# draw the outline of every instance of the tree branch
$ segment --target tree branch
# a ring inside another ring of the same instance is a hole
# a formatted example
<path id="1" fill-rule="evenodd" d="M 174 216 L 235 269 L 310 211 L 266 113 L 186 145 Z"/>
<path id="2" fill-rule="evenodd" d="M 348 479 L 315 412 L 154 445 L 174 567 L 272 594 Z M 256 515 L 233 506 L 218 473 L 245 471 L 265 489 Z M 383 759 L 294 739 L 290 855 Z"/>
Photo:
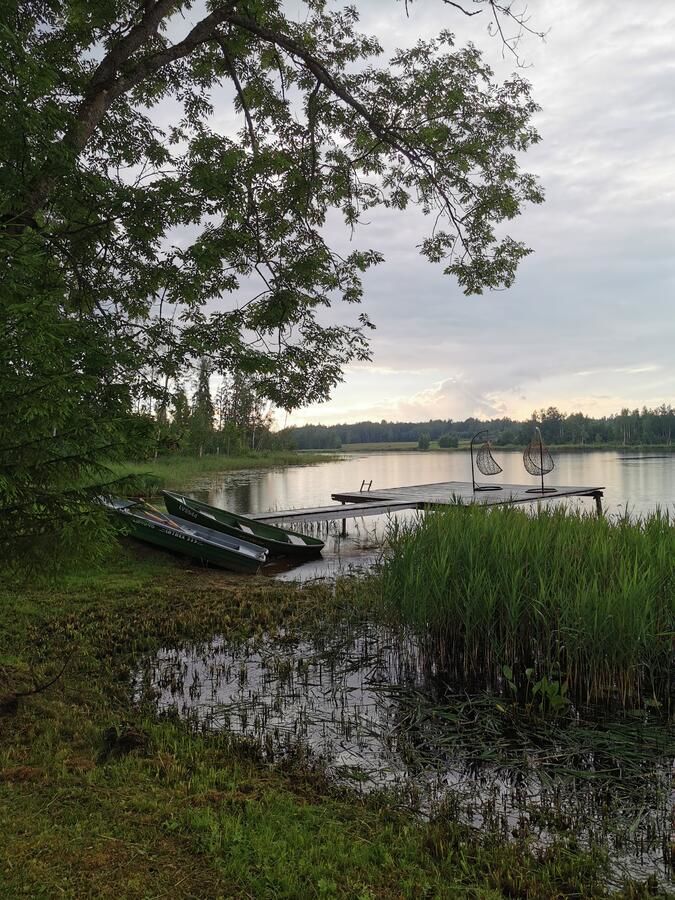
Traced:
<path id="1" fill-rule="evenodd" d="M 228 72 L 234 84 L 246 121 L 253 154 L 257 156 L 258 150 L 258 145 L 253 120 L 243 92 L 243 88 L 239 79 L 233 62 L 229 54 L 225 38 L 221 35 L 217 35 L 216 39 L 221 49 Z"/>
<path id="2" fill-rule="evenodd" d="M 178 5 L 178 0 L 155 0 L 157 1 L 144 4 L 145 12 L 141 21 L 107 53 L 95 71 L 85 94 L 85 99 L 109 88 L 123 64 L 153 35 L 157 33 L 162 20 Z"/>
<path id="3" fill-rule="evenodd" d="M 157 30 L 161 21 L 177 4 L 178 0 L 159 0 L 150 8 L 141 22 L 107 54 L 97 68 L 77 110 L 74 123 L 61 142 L 76 156 L 83 150 L 113 102 L 165 65 L 187 56 L 199 46 L 211 39 L 216 28 L 225 22 L 237 4 L 237 0 L 233 0 L 219 7 L 195 25 L 183 40 L 174 45 L 142 58 L 124 74 L 117 76 L 123 64 L 128 61 L 133 52 L 141 47 Z M 48 165 L 32 184 L 21 216 L 33 216 L 43 205 L 54 181 L 54 177 Z"/>
<path id="4" fill-rule="evenodd" d="M 251 19 L 233 13 L 227 18 L 230 23 L 252 33 L 267 42 L 277 45 L 301 60 L 316 79 L 360 115 L 367 123 L 375 135 L 394 149 L 398 150 L 410 163 L 423 169 L 427 174 L 445 205 L 447 212 L 461 239 L 461 225 L 454 212 L 454 206 L 451 200 L 438 184 L 432 169 L 401 137 L 400 133 L 380 122 L 372 112 L 343 86 L 315 56 L 293 38 L 265 27 Z"/>
<path id="5" fill-rule="evenodd" d="M 453 7 L 462 12 L 465 16 L 472 17 L 479 14 L 483 10 L 470 11 L 466 9 L 459 3 L 452 0 L 442 0 L 445 4 Z M 405 0 L 405 6 L 406 16 L 409 16 L 409 5 L 412 5 L 413 0 Z"/>

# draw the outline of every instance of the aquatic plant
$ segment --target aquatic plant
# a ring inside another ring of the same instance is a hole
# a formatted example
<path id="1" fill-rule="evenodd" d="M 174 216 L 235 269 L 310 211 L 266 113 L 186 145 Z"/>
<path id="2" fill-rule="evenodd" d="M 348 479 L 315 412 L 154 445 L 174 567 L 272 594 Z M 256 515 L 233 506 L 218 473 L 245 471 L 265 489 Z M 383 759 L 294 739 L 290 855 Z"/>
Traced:
<path id="1" fill-rule="evenodd" d="M 392 523 L 387 537 L 391 551 L 383 566 L 381 584 L 384 600 L 424 637 L 431 667 L 445 676 L 501 690 L 513 683 L 524 702 L 532 684 L 544 679 L 566 686 L 566 695 L 575 702 L 670 708 L 675 628 L 675 528 L 667 513 L 658 512 L 636 521 L 626 517 L 613 521 L 557 509 L 543 509 L 534 517 L 509 506 L 490 510 L 466 507 L 422 514 L 412 523 Z"/>
<path id="2" fill-rule="evenodd" d="M 224 636 L 164 649 L 142 661 L 137 680 L 138 699 L 176 721 L 183 719 L 194 734 L 216 732 L 237 748 L 241 740 L 257 759 L 299 774 L 313 771 L 362 796 L 387 798 L 387 802 L 438 822 L 474 825 L 499 844 L 521 837 L 537 853 L 548 847 L 552 835 L 573 835 L 577 845 L 603 854 L 615 884 L 626 874 L 667 878 L 670 870 L 671 764 L 675 754 L 674 730 L 644 715 L 603 716 L 602 720 L 565 715 L 566 697 L 559 683 L 544 678 L 529 685 L 529 699 L 523 706 L 492 696 L 440 691 L 434 677 L 427 681 L 420 672 L 419 644 L 406 629 L 347 619 L 313 625 L 308 632 L 294 630 L 232 642 Z M 538 707 L 546 716 L 530 714 Z"/>

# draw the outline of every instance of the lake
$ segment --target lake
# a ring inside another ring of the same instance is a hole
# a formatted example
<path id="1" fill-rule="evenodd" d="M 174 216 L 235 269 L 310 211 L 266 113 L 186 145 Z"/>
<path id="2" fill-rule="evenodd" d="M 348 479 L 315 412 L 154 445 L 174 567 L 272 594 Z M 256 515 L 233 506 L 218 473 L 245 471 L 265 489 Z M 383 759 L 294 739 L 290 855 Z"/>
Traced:
<path id="1" fill-rule="evenodd" d="M 471 481 L 470 455 L 466 452 L 413 451 L 346 453 L 338 459 L 321 464 L 261 470 L 247 470 L 199 479 L 183 486 L 185 492 L 215 506 L 246 514 L 313 506 L 332 505 L 331 493 L 357 490 L 363 481 L 372 482 L 373 489 L 449 481 Z M 605 488 L 604 508 L 607 515 L 619 515 L 628 512 L 635 516 L 649 513 L 659 507 L 675 513 L 675 455 L 608 451 L 554 453 L 555 469 L 546 479 L 546 484 L 601 486 Z M 367 568 L 375 560 L 387 522 L 386 516 L 347 520 L 347 537 L 340 537 L 339 524 L 307 526 L 311 531 L 327 538 L 323 559 L 307 563 L 290 571 L 277 573 L 280 578 L 309 578 L 330 575 L 338 571 Z M 504 471 L 500 476 L 485 481 L 536 485 L 536 479 L 524 472 L 521 452 L 494 450 L 494 455 Z M 595 510 L 592 498 L 574 500 L 545 501 L 568 504 L 590 511 Z"/>

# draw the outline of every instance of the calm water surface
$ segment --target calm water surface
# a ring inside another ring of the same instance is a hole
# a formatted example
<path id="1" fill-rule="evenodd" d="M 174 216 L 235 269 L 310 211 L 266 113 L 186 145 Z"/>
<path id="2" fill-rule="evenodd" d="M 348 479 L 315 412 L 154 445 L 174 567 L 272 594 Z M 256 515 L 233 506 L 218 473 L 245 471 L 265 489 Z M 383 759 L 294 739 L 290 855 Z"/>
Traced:
<path id="1" fill-rule="evenodd" d="M 241 513 L 260 513 L 272 510 L 334 505 L 331 493 L 358 490 L 362 481 L 371 482 L 373 490 L 409 485 L 451 481 L 470 481 L 470 455 L 465 452 L 388 451 L 346 455 L 334 461 L 313 465 L 212 475 L 184 486 L 185 492 L 215 506 Z M 546 480 L 549 485 L 569 485 L 605 488 L 604 509 L 609 516 L 628 512 L 634 515 L 646 514 L 658 507 L 675 512 L 675 455 L 600 452 L 554 454 L 556 468 Z M 327 538 L 323 560 L 308 563 L 278 577 L 308 578 L 331 574 L 337 570 L 368 567 L 374 561 L 387 521 L 386 516 L 347 520 L 347 537 L 340 537 L 339 524 L 310 526 L 314 532 Z M 494 479 L 483 479 L 495 483 L 536 484 L 536 480 L 524 471 L 521 452 L 495 450 L 494 454 L 504 471 Z M 575 500 L 546 501 L 570 504 L 589 511 L 595 509 L 592 498 Z"/>

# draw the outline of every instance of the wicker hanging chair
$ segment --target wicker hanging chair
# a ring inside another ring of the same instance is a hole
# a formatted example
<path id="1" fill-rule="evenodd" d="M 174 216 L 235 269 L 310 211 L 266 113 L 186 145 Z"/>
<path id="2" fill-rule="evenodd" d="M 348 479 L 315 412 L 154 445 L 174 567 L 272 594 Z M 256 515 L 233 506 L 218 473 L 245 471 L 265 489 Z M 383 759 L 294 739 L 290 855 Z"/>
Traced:
<path id="1" fill-rule="evenodd" d="M 528 473 L 534 476 L 540 477 L 541 483 L 539 487 L 527 489 L 527 493 L 555 493 L 557 488 L 551 487 L 544 486 L 544 476 L 550 473 L 555 467 L 553 459 L 547 447 L 544 445 L 539 427 L 535 427 L 535 435 L 525 449 L 523 453 L 523 463 L 525 468 Z"/>
<path id="2" fill-rule="evenodd" d="M 496 475 L 502 472 L 503 470 L 493 457 L 491 451 L 491 445 L 487 437 L 476 454 L 475 459 L 475 466 L 482 475 L 489 476 Z M 488 435 L 487 430 L 476 433 L 473 437 L 470 444 L 471 456 L 473 492 L 482 491 L 502 490 L 501 485 L 482 485 L 477 483 L 475 479 L 474 460 L 474 442 L 482 435 Z"/>

